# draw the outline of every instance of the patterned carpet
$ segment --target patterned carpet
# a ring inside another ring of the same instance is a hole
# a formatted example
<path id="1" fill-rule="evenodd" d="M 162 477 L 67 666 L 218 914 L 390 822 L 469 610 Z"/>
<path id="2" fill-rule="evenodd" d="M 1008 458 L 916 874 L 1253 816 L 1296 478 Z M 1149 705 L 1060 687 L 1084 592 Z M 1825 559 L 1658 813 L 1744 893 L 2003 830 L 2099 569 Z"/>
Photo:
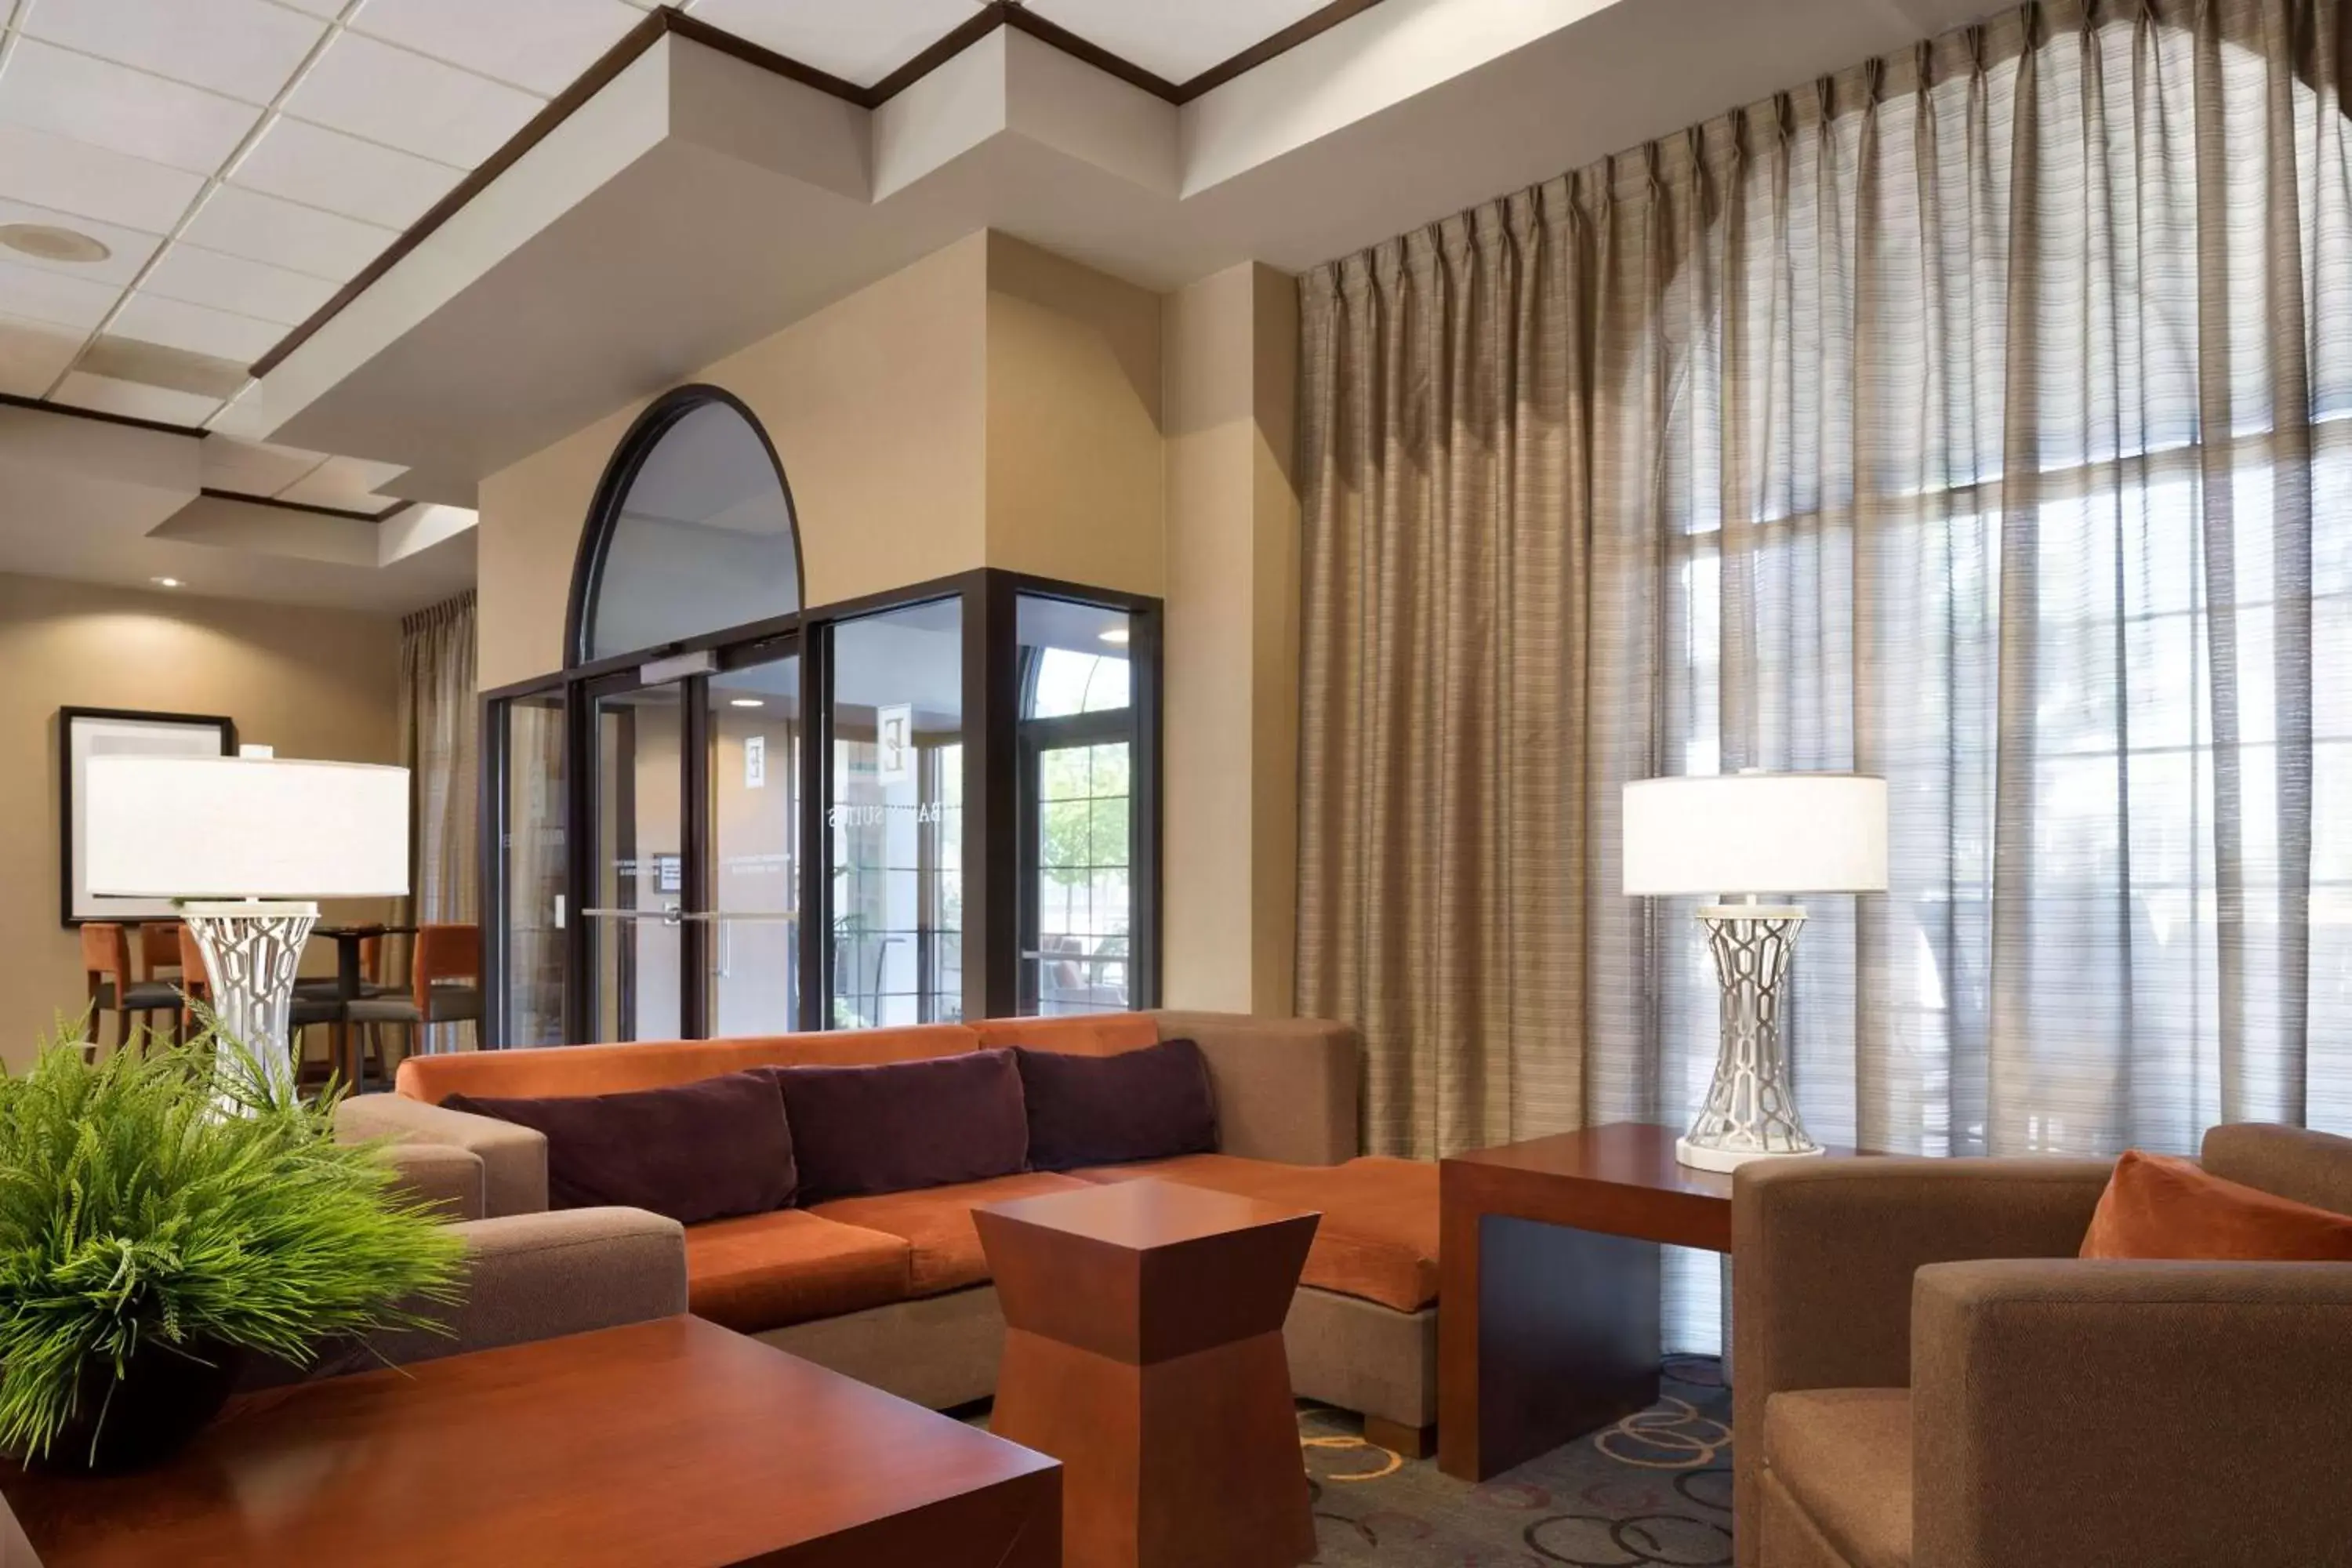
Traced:
<path id="1" fill-rule="evenodd" d="M 1447 1478 L 1432 1460 L 1407 1461 L 1365 1442 L 1355 1416 L 1316 1407 L 1302 1407 L 1300 1415 L 1320 1551 L 1316 1563 L 1332 1568 L 1710 1568 L 1731 1562 L 1730 1405 L 1715 1360 L 1677 1357 L 1667 1362 L 1660 1405 L 1476 1487 Z"/>

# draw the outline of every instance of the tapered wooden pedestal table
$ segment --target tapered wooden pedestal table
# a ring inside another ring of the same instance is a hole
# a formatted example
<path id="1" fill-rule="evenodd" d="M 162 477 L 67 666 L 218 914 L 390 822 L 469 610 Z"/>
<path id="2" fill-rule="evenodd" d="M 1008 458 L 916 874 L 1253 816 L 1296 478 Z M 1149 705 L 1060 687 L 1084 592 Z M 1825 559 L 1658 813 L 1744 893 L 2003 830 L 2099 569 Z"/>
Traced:
<path id="1" fill-rule="evenodd" d="M 1317 1550 L 1282 1332 L 1319 1215 L 1150 1179 L 978 1207 L 973 1214 L 1009 1328 L 991 1428 L 997 1436 L 1063 1460 L 1065 1568 L 1290 1568 Z"/>

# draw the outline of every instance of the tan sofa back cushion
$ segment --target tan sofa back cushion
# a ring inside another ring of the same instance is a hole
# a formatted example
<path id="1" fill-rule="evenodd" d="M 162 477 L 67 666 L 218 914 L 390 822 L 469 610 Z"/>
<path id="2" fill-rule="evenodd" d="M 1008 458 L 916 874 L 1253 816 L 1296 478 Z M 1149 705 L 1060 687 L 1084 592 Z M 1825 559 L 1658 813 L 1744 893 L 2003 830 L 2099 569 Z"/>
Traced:
<path id="1" fill-rule="evenodd" d="M 982 1047 L 1008 1047 L 1015 1046 L 1074 1055 L 1103 1056 L 1121 1053 L 1158 1044 L 1163 1036 L 1157 1021 L 1151 1014 L 1129 1012 L 1055 1017 L 1021 1017 L 984 1020 L 971 1025 Z"/>
<path id="2" fill-rule="evenodd" d="M 436 1104 L 454 1092 L 482 1098 L 539 1098 L 600 1094 L 665 1087 L 762 1066 L 856 1066 L 934 1058 L 974 1050 L 981 1044 L 976 1032 L 959 1024 L 740 1038 L 559 1047 L 413 1057 L 401 1062 L 394 1083 L 398 1094 Z"/>

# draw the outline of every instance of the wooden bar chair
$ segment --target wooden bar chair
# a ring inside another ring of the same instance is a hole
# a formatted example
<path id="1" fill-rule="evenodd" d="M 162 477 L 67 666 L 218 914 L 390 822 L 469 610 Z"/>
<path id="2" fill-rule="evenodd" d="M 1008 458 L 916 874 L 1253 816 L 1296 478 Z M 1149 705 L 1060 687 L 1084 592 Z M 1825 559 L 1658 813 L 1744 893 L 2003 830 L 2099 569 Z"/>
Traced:
<path id="1" fill-rule="evenodd" d="M 115 1048 L 121 1049 L 131 1039 L 132 1014 L 150 1015 L 160 1012 L 175 1019 L 183 1004 L 175 983 L 140 979 L 133 967 L 128 927 L 119 922 L 86 921 L 79 929 L 89 1007 L 91 1015 L 89 1047 L 93 1055 L 100 1043 L 100 1016 L 111 1012 L 116 1021 Z M 141 1021 L 152 1027 L 152 1020 L 143 1017 Z"/>
<path id="2" fill-rule="evenodd" d="M 413 942 L 411 984 L 408 994 L 363 998 L 350 1005 L 349 1020 L 370 1037 L 370 1047 L 383 1061 L 381 1034 L 386 1024 L 408 1029 L 407 1051 L 425 1049 L 425 1030 L 434 1025 L 479 1021 L 483 1015 L 480 933 L 478 925 L 466 921 L 420 924 Z"/>

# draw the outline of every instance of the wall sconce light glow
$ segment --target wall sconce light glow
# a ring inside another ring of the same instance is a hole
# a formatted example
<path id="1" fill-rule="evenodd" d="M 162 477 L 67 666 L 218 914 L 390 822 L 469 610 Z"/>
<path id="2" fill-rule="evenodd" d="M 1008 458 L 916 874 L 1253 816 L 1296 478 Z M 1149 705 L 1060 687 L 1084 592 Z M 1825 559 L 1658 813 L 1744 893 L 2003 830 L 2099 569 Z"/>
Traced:
<path id="1" fill-rule="evenodd" d="M 167 589 L 175 589 L 184 585 L 183 581 L 173 576 L 160 575 L 150 579 L 154 585 Z"/>
<path id="2" fill-rule="evenodd" d="M 740 709 L 758 709 L 764 706 L 764 700 L 757 698 L 739 697 L 730 700 L 730 706 Z"/>
<path id="3" fill-rule="evenodd" d="M 1130 634 L 1128 627 L 1121 626 L 1104 630 L 1099 635 L 1099 640 L 1107 644 L 1124 647 L 1129 643 Z"/>

